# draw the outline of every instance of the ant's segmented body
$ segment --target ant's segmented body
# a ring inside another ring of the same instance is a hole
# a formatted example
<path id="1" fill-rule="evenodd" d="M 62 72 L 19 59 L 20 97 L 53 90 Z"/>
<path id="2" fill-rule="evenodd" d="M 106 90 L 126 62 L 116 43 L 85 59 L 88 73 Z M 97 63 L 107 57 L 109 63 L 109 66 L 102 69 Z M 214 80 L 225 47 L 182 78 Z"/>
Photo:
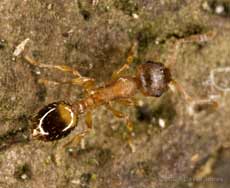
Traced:
<path id="1" fill-rule="evenodd" d="M 48 141 L 55 140 L 59 139 L 69 134 L 77 124 L 77 120 L 79 115 L 91 110 L 99 106 L 108 104 L 112 101 L 118 99 L 128 99 L 137 93 L 139 89 L 144 95 L 150 96 L 159 97 L 167 90 L 168 86 L 167 86 L 171 79 L 169 71 L 163 64 L 149 61 L 138 67 L 137 75 L 134 77 L 121 77 L 115 80 L 104 87 L 100 87 L 92 90 L 88 97 L 78 101 L 71 105 L 64 102 L 63 101 L 55 103 L 50 104 L 39 111 L 35 119 L 36 120 L 34 126 L 33 135 L 38 137 L 40 139 Z"/>
<path id="2" fill-rule="evenodd" d="M 49 65 L 36 62 L 26 55 L 23 57 L 31 64 L 45 68 L 54 68 L 66 72 L 70 72 L 78 78 L 65 82 L 60 82 L 61 83 L 70 83 L 79 85 L 83 87 L 87 93 L 86 97 L 71 104 L 69 104 L 63 101 L 52 103 L 42 108 L 33 120 L 33 127 L 32 136 L 45 141 L 50 141 L 57 140 L 68 135 L 77 126 L 79 115 L 86 113 L 86 121 L 87 129 L 76 135 L 75 139 L 79 140 L 87 134 L 92 128 L 91 110 L 99 106 L 104 105 L 116 116 L 120 118 L 125 118 L 127 122 L 127 127 L 130 132 L 132 129 L 132 124 L 129 117 L 120 112 L 115 110 L 111 105 L 110 102 L 120 100 L 126 101 L 126 103 L 132 103 L 134 102 L 130 99 L 139 91 L 146 96 L 160 97 L 169 88 L 175 88 L 182 93 L 186 100 L 189 100 L 190 98 L 179 84 L 178 84 L 171 78 L 170 67 L 175 63 L 178 47 L 181 43 L 193 41 L 208 41 L 213 35 L 213 33 L 210 34 L 198 35 L 193 35 L 187 38 L 179 40 L 176 44 L 176 47 L 174 52 L 169 60 L 169 63 L 164 64 L 152 61 L 148 61 L 138 66 L 136 72 L 135 76 L 121 76 L 122 72 L 129 67 L 133 60 L 136 44 L 133 45 L 128 54 L 127 62 L 117 71 L 113 75 L 110 83 L 103 87 L 94 88 L 93 85 L 94 80 L 90 78 L 84 77 L 77 71 L 69 67 L 61 65 Z M 40 82 L 59 84 L 59 82 L 44 80 Z"/>

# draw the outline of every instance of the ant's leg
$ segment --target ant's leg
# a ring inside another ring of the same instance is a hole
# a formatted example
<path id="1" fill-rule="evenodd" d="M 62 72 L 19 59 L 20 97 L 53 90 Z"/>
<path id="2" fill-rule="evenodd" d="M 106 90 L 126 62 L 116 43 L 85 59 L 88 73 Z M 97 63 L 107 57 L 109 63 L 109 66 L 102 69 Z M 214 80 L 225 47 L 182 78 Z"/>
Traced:
<path id="1" fill-rule="evenodd" d="M 55 69 L 59 70 L 63 72 L 67 72 L 71 73 L 75 76 L 80 77 L 82 77 L 80 73 L 76 70 L 68 66 L 64 65 L 53 65 L 40 63 L 31 58 L 27 55 L 25 55 L 23 56 L 26 61 L 32 65 L 37 66 L 41 68 L 44 68 Z"/>
<path id="2" fill-rule="evenodd" d="M 60 145 L 58 149 L 58 151 L 55 157 L 56 162 L 59 166 L 61 165 L 62 157 L 63 156 L 65 152 L 65 148 L 69 146 L 76 147 L 80 144 L 81 144 L 81 148 L 83 149 L 85 148 L 84 144 L 84 140 L 85 136 L 89 134 L 91 132 L 92 128 L 92 115 L 90 111 L 86 114 L 85 118 L 85 122 L 87 126 L 87 128 L 79 133 L 75 135 L 69 140 L 65 143 Z"/>
<path id="3" fill-rule="evenodd" d="M 81 140 L 91 131 L 88 129 L 85 130 L 77 134 L 66 143 L 61 146 L 64 147 L 71 145 L 69 144 L 76 146 L 81 142 Z"/>
<path id="4" fill-rule="evenodd" d="M 128 56 L 127 56 L 125 64 L 120 68 L 117 71 L 113 72 L 112 77 L 112 79 L 116 79 L 120 77 L 123 72 L 129 68 L 130 64 L 132 64 L 133 61 L 135 56 L 137 46 L 137 42 L 134 42 L 128 52 Z"/>
<path id="5" fill-rule="evenodd" d="M 61 144 L 57 146 L 57 151 L 55 155 L 55 161 L 58 166 L 61 166 L 63 161 L 63 156 L 65 155 L 66 151 L 66 147 L 71 146 L 75 146 L 75 147 L 79 145 L 84 137 L 89 133 L 89 130 L 83 130 L 65 143 L 61 143 Z"/>
<path id="6" fill-rule="evenodd" d="M 208 98 L 204 99 L 195 99 L 191 97 L 179 83 L 174 80 L 172 80 L 168 85 L 170 89 L 174 92 L 178 92 L 182 95 L 185 100 L 189 105 L 189 112 L 190 114 L 194 114 L 195 111 L 200 111 L 201 109 L 210 108 L 208 107 L 217 108 L 218 106 L 218 102 L 216 100 Z"/>
<path id="7" fill-rule="evenodd" d="M 210 31 L 212 32 L 208 32 L 204 34 L 201 34 L 193 35 L 177 40 L 174 45 L 171 49 L 172 51 L 168 53 L 170 54 L 166 61 L 165 66 L 168 68 L 172 67 L 176 62 L 177 54 L 178 56 L 179 50 L 180 48 L 183 43 L 200 42 L 206 42 L 213 39 L 216 35 L 216 32 Z"/>
<path id="8" fill-rule="evenodd" d="M 132 98 L 128 99 L 117 99 L 116 102 L 123 105 L 130 106 L 137 106 L 137 100 L 135 98 Z"/>
<path id="9" fill-rule="evenodd" d="M 89 110 L 86 114 L 85 118 L 85 122 L 87 126 L 88 131 L 89 130 L 92 130 L 93 126 L 92 125 L 92 114 Z"/>
<path id="10" fill-rule="evenodd" d="M 185 101 L 189 103 L 193 101 L 192 97 L 188 94 L 185 90 L 177 81 L 173 80 L 168 84 L 169 89 L 175 93 L 175 92 L 179 92 L 183 97 L 185 100 Z"/>
<path id="11" fill-rule="evenodd" d="M 74 136 L 71 140 L 64 144 L 66 145 L 63 146 L 67 146 L 71 144 L 75 145 L 75 146 L 79 144 L 80 142 L 81 144 L 81 142 L 88 133 L 90 133 L 90 130 L 91 132 L 93 126 L 92 125 L 92 115 L 90 111 L 89 110 L 86 114 L 85 118 L 85 122 L 87 127 L 86 130 L 83 131 Z M 84 148 L 84 147 L 85 146 L 81 147 Z"/>
<path id="12" fill-rule="evenodd" d="M 41 68 L 46 68 L 55 69 L 59 70 L 63 72 L 68 72 L 74 75 L 75 76 L 77 76 L 77 78 L 67 81 L 54 81 L 43 79 L 39 79 L 39 83 L 48 84 L 52 84 L 56 85 L 61 84 L 75 84 L 79 86 L 84 87 L 85 90 L 91 90 L 94 85 L 94 79 L 92 78 L 84 77 L 76 70 L 68 66 L 64 65 L 52 65 L 40 63 L 36 61 L 29 57 L 30 56 L 25 55 L 24 57 L 28 63 L 33 64 L 31 65 L 37 66 Z"/>
<path id="13" fill-rule="evenodd" d="M 95 6 L 99 3 L 99 0 L 92 0 L 92 5 Z"/>
<path id="14" fill-rule="evenodd" d="M 132 142 L 132 138 L 133 124 L 129 116 L 124 114 L 121 112 L 113 108 L 109 102 L 106 106 L 106 108 L 112 112 L 114 116 L 119 117 L 117 118 L 122 118 L 126 120 L 126 127 L 128 130 L 128 144 L 132 152 L 135 152 L 136 150 L 136 149 Z"/>
<path id="15" fill-rule="evenodd" d="M 78 77 L 70 80 L 62 81 L 56 81 L 44 79 L 40 79 L 39 78 L 38 83 L 46 85 L 52 84 L 53 85 L 66 84 L 70 84 L 77 85 L 82 87 L 86 90 L 90 90 L 89 91 L 93 88 L 94 84 L 94 79 L 86 77 Z"/>

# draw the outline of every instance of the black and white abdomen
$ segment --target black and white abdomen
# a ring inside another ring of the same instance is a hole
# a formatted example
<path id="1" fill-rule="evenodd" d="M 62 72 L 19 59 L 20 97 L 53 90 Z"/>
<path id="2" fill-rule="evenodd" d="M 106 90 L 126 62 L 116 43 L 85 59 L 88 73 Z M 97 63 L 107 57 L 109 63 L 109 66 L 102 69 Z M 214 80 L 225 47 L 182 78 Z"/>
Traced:
<path id="1" fill-rule="evenodd" d="M 38 139 L 42 140 L 47 141 L 57 140 L 66 136 L 75 128 L 77 124 L 78 118 L 77 114 L 72 110 L 71 106 L 66 103 L 61 101 L 61 102 L 52 103 L 42 108 L 34 118 L 32 121 L 33 126 L 32 129 L 32 136 L 37 138 Z"/>
<path id="2" fill-rule="evenodd" d="M 138 66 L 137 73 L 136 77 L 138 85 L 138 86 L 143 94 L 147 96 L 149 96 L 160 97 L 168 88 L 168 84 L 171 80 L 171 75 L 169 69 L 164 66 L 164 64 L 156 62 L 150 61 L 148 61 Z"/>

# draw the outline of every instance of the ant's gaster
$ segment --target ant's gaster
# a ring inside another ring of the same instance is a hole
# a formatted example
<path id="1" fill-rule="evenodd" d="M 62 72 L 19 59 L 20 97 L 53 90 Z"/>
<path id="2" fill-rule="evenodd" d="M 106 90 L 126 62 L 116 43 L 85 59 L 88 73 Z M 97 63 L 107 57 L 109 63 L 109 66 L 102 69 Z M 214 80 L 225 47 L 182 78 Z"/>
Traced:
<path id="1" fill-rule="evenodd" d="M 72 73 L 76 78 L 71 80 L 58 82 L 47 80 L 39 80 L 40 83 L 50 83 L 55 84 L 66 83 L 70 83 L 82 86 L 86 93 L 86 97 L 71 104 L 69 104 L 63 101 L 52 103 L 44 107 L 38 112 L 33 120 L 33 125 L 32 136 L 40 140 L 49 141 L 57 140 L 68 135 L 78 124 L 78 118 L 80 114 L 86 114 L 86 118 L 85 121 L 88 128 L 76 135 L 72 141 L 76 140 L 80 141 L 92 128 L 92 120 L 91 111 L 99 106 L 104 105 L 116 116 L 120 118 L 124 118 L 129 132 L 132 132 L 132 124 L 129 116 L 125 115 L 121 112 L 114 109 L 111 104 L 111 101 L 121 102 L 124 104 L 132 104 L 133 102 L 132 97 L 139 91 L 146 96 L 160 97 L 164 93 L 170 88 L 179 91 L 187 101 L 193 100 L 178 83 L 171 77 L 170 68 L 175 62 L 179 47 L 181 43 L 190 42 L 200 42 L 207 41 L 213 37 L 213 33 L 207 33 L 202 35 L 194 35 L 177 41 L 173 53 L 165 64 L 159 63 L 160 62 L 148 61 L 139 65 L 134 76 L 121 76 L 124 70 L 128 69 L 133 60 L 136 47 L 136 42 L 131 48 L 128 54 L 126 63 L 117 71 L 112 74 L 112 81 L 103 87 L 94 87 L 94 79 L 82 76 L 79 72 L 65 65 L 52 65 L 39 63 L 30 58 L 27 54 L 23 57 L 31 64 L 43 68 L 50 68 Z M 129 139 L 130 147 L 131 143 Z"/>

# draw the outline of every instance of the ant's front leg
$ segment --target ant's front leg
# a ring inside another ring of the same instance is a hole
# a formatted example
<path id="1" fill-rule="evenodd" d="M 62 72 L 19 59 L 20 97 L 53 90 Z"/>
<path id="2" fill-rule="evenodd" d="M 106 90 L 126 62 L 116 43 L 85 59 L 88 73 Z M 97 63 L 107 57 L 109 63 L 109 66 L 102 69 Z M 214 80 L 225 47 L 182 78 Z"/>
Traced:
<path id="1" fill-rule="evenodd" d="M 40 67 L 41 68 L 46 68 L 60 70 L 60 71 L 70 73 L 74 76 L 76 76 L 76 78 L 66 81 L 54 81 L 43 79 L 39 79 L 39 83 L 48 84 L 52 84 L 56 85 L 61 84 L 74 84 L 83 87 L 86 91 L 90 91 L 94 86 L 94 84 L 95 80 L 92 78 L 82 76 L 78 71 L 68 66 L 64 65 L 55 65 L 45 64 L 38 62 L 31 58 L 27 55 L 23 55 L 24 58 L 29 64 Z"/>
<path id="2" fill-rule="evenodd" d="M 175 80 L 171 80 L 169 84 L 168 85 L 169 89 L 175 93 L 178 92 L 180 93 L 187 103 L 191 103 L 193 100 L 193 99 L 186 91 L 182 85 L 181 85 Z"/>
<path id="3" fill-rule="evenodd" d="M 135 146 L 132 141 L 132 140 L 133 124 L 129 116 L 124 114 L 121 112 L 117 110 L 112 107 L 111 103 L 108 103 L 106 106 L 107 109 L 111 111 L 113 115 L 119 118 L 122 118 L 126 120 L 126 127 L 128 131 L 128 144 L 132 152 L 135 152 L 136 150 Z"/>
<path id="4" fill-rule="evenodd" d="M 196 43 L 206 42 L 213 39 L 216 35 L 216 32 L 212 31 L 202 34 L 197 34 L 193 35 L 180 39 L 176 40 L 176 42 L 174 43 L 172 48 L 169 48 L 172 50 L 169 53 L 169 57 L 167 59 L 165 63 L 165 65 L 167 68 L 171 68 L 176 63 L 178 54 L 181 46 L 185 43 L 198 42 Z"/>
<path id="5" fill-rule="evenodd" d="M 209 108 L 211 107 L 213 109 L 217 108 L 218 106 L 219 105 L 217 101 L 209 98 L 200 99 L 196 99 L 192 98 L 178 82 L 174 80 L 172 80 L 168 85 L 170 90 L 172 90 L 174 92 L 179 92 L 183 97 L 188 104 L 189 104 L 188 109 L 189 114 L 192 115 L 197 111 L 201 111 L 203 109 Z"/>
<path id="6" fill-rule="evenodd" d="M 206 42 L 213 39 L 216 35 L 216 32 L 211 31 L 203 34 L 193 35 L 177 40 L 174 45 L 168 59 L 166 60 L 165 67 L 169 68 L 169 69 L 173 66 L 174 66 L 177 60 L 177 56 L 179 52 L 181 45 L 185 43 L 198 42 L 198 43 L 202 42 Z M 193 112 L 196 110 L 194 110 L 198 105 L 201 109 L 201 106 L 210 107 L 216 107 L 219 105 L 218 104 L 215 100 L 207 98 L 208 99 L 195 99 L 191 97 L 179 83 L 174 80 L 172 80 L 168 85 L 170 89 L 174 92 L 176 91 L 180 93 L 189 105 L 190 112 L 193 111 Z"/>
<path id="7" fill-rule="evenodd" d="M 128 69 L 133 62 L 136 52 L 137 48 L 137 42 L 133 42 L 133 43 L 128 52 L 128 53 L 125 64 L 124 65 L 114 72 L 113 71 L 112 78 L 114 80 L 120 77 L 124 71 Z"/>

